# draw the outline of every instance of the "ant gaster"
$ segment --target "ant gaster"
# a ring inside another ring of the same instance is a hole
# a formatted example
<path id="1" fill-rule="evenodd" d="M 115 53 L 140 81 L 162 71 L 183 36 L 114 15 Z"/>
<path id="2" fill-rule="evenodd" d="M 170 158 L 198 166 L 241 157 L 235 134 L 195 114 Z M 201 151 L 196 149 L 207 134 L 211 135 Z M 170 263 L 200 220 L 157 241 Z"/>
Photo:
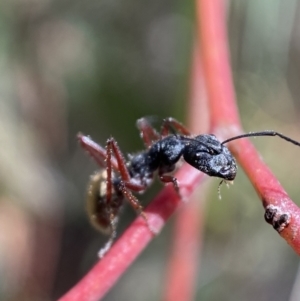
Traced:
<path id="1" fill-rule="evenodd" d="M 146 117 L 137 120 L 137 126 L 147 149 L 134 155 L 129 155 L 126 161 L 115 139 L 111 137 L 107 140 L 105 149 L 90 138 L 78 133 L 78 138 L 81 145 L 93 158 L 101 168 L 98 172 L 91 176 L 88 190 L 87 209 L 92 225 L 103 233 L 111 235 L 108 241 L 99 252 L 100 259 L 109 250 L 116 236 L 116 229 L 120 208 L 126 198 L 131 206 L 143 217 L 151 232 L 154 232 L 149 225 L 146 215 L 138 199 L 134 196 L 133 192 L 143 193 L 151 185 L 156 171 L 162 183 L 172 183 L 179 196 L 179 185 L 176 178 L 168 174 L 174 170 L 177 162 L 182 158 L 190 165 L 210 176 L 218 177 L 222 179 L 220 186 L 223 181 L 234 181 L 237 171 L 237 167 L 235 159 L 224 144 L 237 139 L 254 136 L 277 136 L 300 147 L 299 143 L 279 133 L 272 131 L 253 132 L 233 137 L 221 142 L 212 134 L 206 134 L 194 136 L 178 121 L 171 117 L 163 120 L 160 133 L 153 128 Z"/>

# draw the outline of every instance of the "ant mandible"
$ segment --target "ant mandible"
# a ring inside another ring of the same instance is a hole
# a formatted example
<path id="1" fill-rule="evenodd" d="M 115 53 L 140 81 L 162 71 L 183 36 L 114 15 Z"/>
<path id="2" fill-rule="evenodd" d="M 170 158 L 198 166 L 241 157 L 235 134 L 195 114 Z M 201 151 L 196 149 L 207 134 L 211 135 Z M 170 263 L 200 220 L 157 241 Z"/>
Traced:
<path id="1" fill-rule="evenodd" d="M 143 211 L 143 207 L 133 193 L 143 193 L 153 182 L 155 172 L 157 172 L 160 181 L 164 183 L 172 183 L 179 196 L 179 184 L 176 178 L 167 174 L 174 171 L 177 162 L 182 158 L 190 165 L 210 176 L 222 178 L 220 185 L 224 181 L 232 181 L 236 178 L 237 168 L 235 159 L 225 144 L 231 141 L 247 137 L 262 136 L 277 136 L 300 147 L 300 143 L 275 131 L 252 132 L 236 136 L 221 142 L 213 134 L 205 134 L 194 136 L 176 119 L 170 117 L 163 120 L 160 133 L 153 128 L 147 118 L 137 119 L 137 126 L 146 148 L 145 150 L 133 155 L 128 155 L 128 160 L 126 161 L 115 139 L 111 137 L 107 140 L 105 148 L 94 142 L 90 137 L 78 134 L 78 139 L 81 145 L 94 159 L 101 169 L 92 176 L 88 187 L 87 210 L 92 225 L 101 232 L 110 236 L 108 241 L 98 254 L 100 258 L 109 250 L 116 236 L 116 230 L 120 208 L 126 198 L 131 206 L 143 217 L 150 231 L 154 232 L 148 224 L 147 216 Z"/>

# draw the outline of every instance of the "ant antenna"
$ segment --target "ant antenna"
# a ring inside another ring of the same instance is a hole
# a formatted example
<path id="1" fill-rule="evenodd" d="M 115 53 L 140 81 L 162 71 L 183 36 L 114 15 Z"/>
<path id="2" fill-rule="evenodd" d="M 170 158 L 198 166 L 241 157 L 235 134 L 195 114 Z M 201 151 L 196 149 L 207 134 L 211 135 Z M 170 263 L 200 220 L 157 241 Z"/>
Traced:
<path id="1" fill-rule="evenodd" d="M 239 135 L 228 139 L 222 142 L 221 145 L 222 145 L 231 141 L 236 140 L 242 138 L 248 137 L 267 136 L 277 136 L 281 138 L 298 146 L 300 146 L 300 143 L 286 136 L 275 131 L 270 130 L 266 130 L 266 131 L 255 132 L 251 132 L 246 134 Z"/>

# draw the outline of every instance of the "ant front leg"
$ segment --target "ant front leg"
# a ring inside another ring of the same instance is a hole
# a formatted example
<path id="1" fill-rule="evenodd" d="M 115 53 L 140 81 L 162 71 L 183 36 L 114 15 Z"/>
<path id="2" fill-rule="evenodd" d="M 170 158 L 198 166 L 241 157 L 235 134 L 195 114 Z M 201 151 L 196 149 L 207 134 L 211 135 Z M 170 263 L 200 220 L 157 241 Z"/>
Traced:
<path id="1" fill-rule="evenodd" d="M 169 117 L 164 119 L 161 128 L 161 136 L 164 137 L 170 134 L 170 132 L 174 129 L 180 133 L 181 134 L 186 136 L 190 136 L 191 134 L 187 128 L 178 121 L 175 119 L 171 117 Z"/>
<path id="2" fill-rule="evenodd" d="M 160 139 L 160 135 L 159 134 L 152 126 L 149 122 L 147 118 L 144 117 L 137 120 L 136 125 L 140 132 L 140 135 L 146 147 L 148 148 L 152 145 L 154 141 L 156 141 Z"/>
<path id="3" fill-rule="evenodd" d="M 118 163 L 118 170 L 120 174 L 121 178 L 119 185 L 118 183 L 118 188 L 126 198 L 129 202 L 132 207 L 142 216 L 146 223 L 149 229 L 152 233 L 156 233 L 152 229 L 148 222 L 148 219 L 146 215 L 143 211 L 143 208 L 139 201 L 132 193 L 132 191 L 138 192 L 142 192 L 146 189 L 145 185 L 140 184 L 133 182 L 128 171 L 124 157 L 114 138 L 110 138 L 107 142 L 106 146 L 108 155 L 107 160 L 109 166 L 109 161 L 110 156 L 113 152 Z"/>
<path id="4" fill-rule="evenodd" d="M 117 144 L 116 140 L 112 137 L 111 138 L 107 140 L 106 147 L 106 151 L 107 155 L 106 159 L 107 161 L 107 165 L 110 164 L 112 156 L 112 154 L 113 152 L 117 162 L 117 170 L 120 174 L 121 177 L 123 181 L 129 182 L 131 177 L 130 176 L 129 172 L 126 165 L 126 162 L 122 153 L 120 149 Z"/>

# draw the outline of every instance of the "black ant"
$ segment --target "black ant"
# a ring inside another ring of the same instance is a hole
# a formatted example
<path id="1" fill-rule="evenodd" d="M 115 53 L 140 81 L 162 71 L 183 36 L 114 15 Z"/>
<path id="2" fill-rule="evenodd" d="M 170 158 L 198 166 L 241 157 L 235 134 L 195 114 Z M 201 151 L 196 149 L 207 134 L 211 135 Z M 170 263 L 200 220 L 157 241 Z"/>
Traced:
<path id="1" fill-rule="evenodd" d="M 167 174 L 174 171 L 177 162 L 182 158 L 190 165 L 210 176 L 218 177 L 222 179 L 220 186 L 223 181 L 232 181 L 236 178 L 237 168 L 235 158 L 224 144 L 237 139 L 256 136 L 277 136 L 300 147 L 300 143 L 274 131 L 253 132 L 233 137 L 221 142 L 212 134 L 193 136 L 183 125 L 173 118 L 164 119 L 159 133 L 152 127 L 147 118 L 137 119 L 137 127 L 147 149 L 134 155 L 128 155 L 128 160 L 125 159 L 115 139 L 111 137 L 107 140 L 105 149 L 90 138 L 78 133 L 78 138 L 81 145 L 93 158 L 101 168 L 98 172 L 91 176 L 88 189 L 87 210 L 92 224 L 103 233 L 111 235 L 108 241 L 99 252 L 100 259 L 109 250 L 116 236 L 116 230 L 120 208 L 126 198 L 131 205 L 143 218 L 152 232 L 142 206 L 133 193 L 142 193 L 150 186 L 154 178 L 154 173 L 157 172 L 159 179 L 164 183 L 172 183 L 176 191 L 180 196 L 177 178 Z"/>

